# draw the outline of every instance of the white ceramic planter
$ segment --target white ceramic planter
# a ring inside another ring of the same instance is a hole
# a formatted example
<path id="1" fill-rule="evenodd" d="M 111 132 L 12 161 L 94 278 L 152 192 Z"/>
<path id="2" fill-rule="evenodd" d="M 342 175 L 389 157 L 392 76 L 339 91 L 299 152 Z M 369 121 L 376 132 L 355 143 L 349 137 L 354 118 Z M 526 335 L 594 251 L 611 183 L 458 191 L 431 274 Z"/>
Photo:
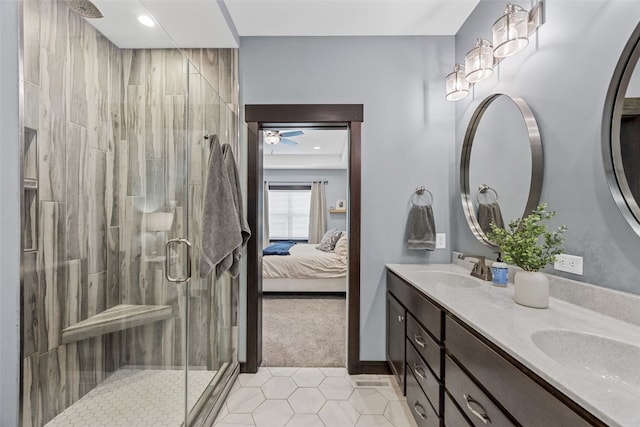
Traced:
<path id="1" fill-rule="evenodd" d="M 549 281 L 547 276 L 540 272 L 519 271 L 515 273 L 514 286 L 515 290 L 514 297 L 515 302 L 521 305 L 536 308 L 547 308 L 549 303 Z"/>

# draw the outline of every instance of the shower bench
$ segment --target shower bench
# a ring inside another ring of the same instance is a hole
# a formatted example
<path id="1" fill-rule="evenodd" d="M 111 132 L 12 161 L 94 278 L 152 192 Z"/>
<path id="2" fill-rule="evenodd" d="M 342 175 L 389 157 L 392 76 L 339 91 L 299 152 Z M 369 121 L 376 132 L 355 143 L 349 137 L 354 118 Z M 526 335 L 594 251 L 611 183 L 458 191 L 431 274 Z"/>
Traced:
<path id="1" fill-rule="evenodd" d="M 119 304 L 84 320 L 74 324 L 62 330 L 62 341 L 64 344 L 110 333 L 162 320 L 172 318 L 173 308 L 167 305 L 139 305 Z"/>

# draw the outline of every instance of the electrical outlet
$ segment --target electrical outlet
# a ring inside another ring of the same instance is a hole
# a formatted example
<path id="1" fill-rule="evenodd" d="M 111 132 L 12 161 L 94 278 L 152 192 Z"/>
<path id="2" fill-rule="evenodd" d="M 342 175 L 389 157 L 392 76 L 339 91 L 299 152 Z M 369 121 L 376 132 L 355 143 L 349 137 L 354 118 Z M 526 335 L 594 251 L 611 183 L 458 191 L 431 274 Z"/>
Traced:
<path id="1" fill-rule="evenodd" d="M 570 255 L 564 254 L 560 254 L 562 255 L 557 255 L 554 264 L 554 269 L 579 275 L 583 275 L 583 258 L 579 256 Z"/>
<path id="2" fill-rule="evenodd" d="M 446 248 L 446 233 L 436 233 L 436 249 L 442 249 Z"/>

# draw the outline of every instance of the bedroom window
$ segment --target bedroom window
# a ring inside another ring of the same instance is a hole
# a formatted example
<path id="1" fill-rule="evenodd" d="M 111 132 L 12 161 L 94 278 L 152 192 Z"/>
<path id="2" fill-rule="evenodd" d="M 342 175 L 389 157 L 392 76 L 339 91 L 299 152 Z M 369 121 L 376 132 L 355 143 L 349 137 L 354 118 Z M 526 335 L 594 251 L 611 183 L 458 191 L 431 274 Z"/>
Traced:
<path id="1" fill-rule="evenodd" d="M 269 189 L 269 240 L 287 239 L 298 240 L 308 240 L 310 207 L 311 185 L 280 185 L 270 184 Z"/>

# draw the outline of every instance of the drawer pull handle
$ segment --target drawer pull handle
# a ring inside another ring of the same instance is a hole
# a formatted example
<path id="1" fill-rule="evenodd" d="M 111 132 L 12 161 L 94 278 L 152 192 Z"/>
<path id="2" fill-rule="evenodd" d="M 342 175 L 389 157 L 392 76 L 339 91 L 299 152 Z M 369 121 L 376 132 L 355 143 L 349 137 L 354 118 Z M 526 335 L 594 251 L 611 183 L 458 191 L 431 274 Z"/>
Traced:
<path id="1" fill-rule="evenodd" d="M 426 412 L 423 407 L 417 400 L 414 404 L 414 410 L 418 416 L 422 419 L 427 419 L 427 415 Z"/>
<path id="2" fill-rule="evenodd" d="M 403 322 L 405 319 L 405 317 L 401 315 L 398 315 L 398 322 Z"/>
<path id="3" fill-rule="evenodd" d="M 490 424 L 491 422 L 490 418 L 486 415 L 486 411 L 479 402 L 475 400 L 469 395 L 464 394 L 463 396 L 465 400 L 467 409 L 474 415 L 480 419 L 484 424 Z M 472 407 L 472 403 L 479 407 L 482 412 L 480 412 Z"/>
<path id="4" fill-rule="evenodd" d="M 426 343 L 420 335 L 416 334 L 415 333 L 414 338 L 415 342 L 420 346 L 424 348 L 426 345 Z"/>
<path id="5" fill-rule="evenodd" d="M 418 363 L 414 363 L 414 371 L 418 377 L 419 377 L 424 380 L 425 378 L 425 371 L 422 366 L 421 367 Z"/>

